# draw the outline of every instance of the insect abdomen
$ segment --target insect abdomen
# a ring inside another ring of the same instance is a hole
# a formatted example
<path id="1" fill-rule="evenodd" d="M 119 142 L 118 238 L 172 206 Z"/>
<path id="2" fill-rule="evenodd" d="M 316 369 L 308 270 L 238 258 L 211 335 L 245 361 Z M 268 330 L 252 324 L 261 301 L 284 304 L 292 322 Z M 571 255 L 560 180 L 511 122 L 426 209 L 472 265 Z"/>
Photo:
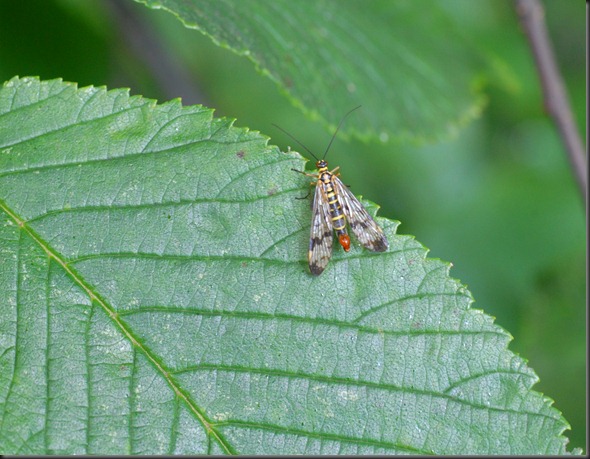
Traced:
<path id="1" fill-rule="evenodd" d="M 330 215 L 332 222 L 332 226 L 338 237 L 338 241 L 347 253 L 350 249 L 350 238 L 347 233 L 346 228 L 346 220 L 337 195 L 330 181 L 323 183 L 325 193 L 328 200 Z"/>

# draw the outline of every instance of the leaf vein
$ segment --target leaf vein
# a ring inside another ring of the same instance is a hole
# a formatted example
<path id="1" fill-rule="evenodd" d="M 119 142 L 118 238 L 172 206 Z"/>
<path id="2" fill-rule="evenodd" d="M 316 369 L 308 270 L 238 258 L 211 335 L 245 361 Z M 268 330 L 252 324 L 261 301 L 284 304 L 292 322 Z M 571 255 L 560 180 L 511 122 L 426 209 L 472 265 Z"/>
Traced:
<path id="1" fill-rule="evenodd" d="M 238 263 L 247 262 L 264 262 L 280 266 L 291 265 L 298 265 L 303 262 L 307 262 L 307 259 L 285 260 L 266 258 L 262 258 L 258 256 L 234 255 L 193 255 L 163 254 L 140 252 L 135 253 L 131 252 L 104 252 L 99 254 L 91 254 L 85 255 L 71 259 L 67 262 L 67 266 L 82 262 L 95 259 L 117 258 L 138 259 L 152 259 L 166 261 L 225 262 L 229 261 Z M 357 255 L 347 255 L 340 258 L 334 257 L 332 261 L 336 263 L 359 259 L 366 259 L 374 257 L 384 257 L 388 255 L 393 256 L 406 252 L 406 249 L 401 249 L 375 254 L 361 252 Z M 418 248 L 410 250 L 421 250 Z"/>
<path id="2" fill-rule="evenodd" d="M 392 384 L 376 382 L 331 376 L 315 375 L 307 373 L 287 371 L 270 368 L 256 368 L 233 365 L 207 364 L 199 364 L 186 367 L 181 370 L 171 371 L 171 374 L 178 374 L 195 373 L 201 370 L 210 371 L 236 373 L 251 373 L 264 375 L 321 382 L 329 384 L 337 384 L 349 386 L 364 387 L 371 389 L 409 393 L 419 396 L 424 396 L 443 399 L 473 408 L 502 413 L 509 413 L 519 415 L 525 415 L 547 419 L 555 420 L 555 418 L 543 413 L 538 413 L 501 407 L 475 403 L 443 392 L 439 392 L 432 390 L 418 389 L 414 387 L 405 387 Z M 520 372 L 511 372 L 514 374 L 529 377 Z M 512 373 L 507 371 L 502 371 L 502 373 Z"/>
<path id="3" fill-rule="evenodd" d="M 212 198 L 171 201 L 156 203 L 130 204 L 118 205 L 104 205 L 73 207 L 58 209 L 45 212 L 26 220 L 27 223 L 44 220 L 44 218 L 71 213 L 93 212 L 102 211 L 107 212 L 121 210 L 138 210 L 160 208 L 172 208 L 185 206 L 193 204 L 248 204 L 277 197 L 294 193 L 298 189 L 287 189 L 270 195 L 263 195 L 253 198 L 239 200 L 235 199 L 228 199 Z"/>
<path id="4" fill-rule="evenodd" d="M 449 385 L 443 392 L 443 393 L 447 394 L 458 387 L 470 381 L 496 374 L 518 374 L 531 380 L 534 380 L 534 377 L 530 374 L 522 372 L 516 371 L 511 371 L 503 370 L 497 369 L 499 370 L 493 370 L 485 371 L 478 373 L 472 374 L 467 377 L 461 378 Z"/>
<path id="5" fill-rule="evenodd" d="M 318 433 L 301 429 L 297 429 L 281 426 L 274 424 L 236 420 L 231 419 L 215 424 L 221 427 L 227 426 L 231 427 L 236 426 L 242 428 L 252 428 L 258 430 L 269 430 L 286 434 L 298 435 L 321 440 L 331 440 L 335 441 L 376 446 L 386 449 L 396 449 L 405 451 L 416 454 L 428 454 L 433 455 L 432 451 L 426 451 L 409 446 L 396 444 L 391 442 L 386 442 L 381 440 L 366 438 L 357 438 L 325 432 Z"/>
<path id="6" fill-rule="evenodd" d="M 58 168 L 77 167 L 81 165 L 85 165 L 96 164 L 106 162 L 112 162 L 120 160 L 124 160 L 135 157 L 143 157 L 146 155 L 159 155 L 172 152 L 181 147 L 189 147 L 203 143 L 210 143 L 218 145 L 235 145 L 235 142 L 225 142 L 212 139 L 199 139 L 159 150 L 127 152 L 120 156 L 115 156 L 87 159 L 80 161 L 66 161 L 33 167 L 16 168 L 8 171 L 0 172 L 0 177 L 9 176 L 33 172 L 40 172 Z M 47 134 L 43 134 L 29 139 L 22 140 L 17 143 L 4 146 L 11 147 Z M 247 139 L 242 141 L 243 144 L 251 143 L 259 141 L 258 139 Z"/>
<path id="7" fill-rule="evenodd" d="M 267 313 L 255 311 L 236 311 L 217 309 L 178 308 L 165 306 L 144 306 L 137 309 L 118 311 L 119 317 L 125 317 L 147 313 L 156 312 L 171 314 L 182 314 L 215 317 L 230 317 L 240 319 L 290 321 L 315 325 L 322 325 L 333 326 L 343 330 L 356 330 L 372 334 L 395 336 L 421 336 L 426 335 L 441 336 L 495 336 L 506 339 L 506 335 L 499 331 L 489 330 L 484 331 L 480 330 L 425 329 L 387 330 L 351 322 L 318 317 L 306 317 L 287 314 Z M 417 295 L 409 295 L 395 300 L 390 303 L 400 302 L 410 299 Z M 422 293 L 419 297 L 426 296 Z M 438 294 L 432 294 L 433 298 Z"/>

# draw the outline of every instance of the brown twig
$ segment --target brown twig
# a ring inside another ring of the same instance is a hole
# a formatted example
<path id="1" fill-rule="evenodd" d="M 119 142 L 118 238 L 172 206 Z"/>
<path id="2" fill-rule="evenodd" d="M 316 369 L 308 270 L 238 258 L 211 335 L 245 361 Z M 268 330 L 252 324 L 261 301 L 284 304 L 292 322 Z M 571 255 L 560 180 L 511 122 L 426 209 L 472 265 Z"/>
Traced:
<path id="1" fill-rule="evenodd" d="M 558 70 L 544 20 L 544 10 L 539 0 L 516 0 L 517 11 L 532 50 L 541 82 L 544 98 L 545 108 L 554 120 L 560 135 L 565 145 L 569 160 L 580 189 L 585 201 L 587 194 L 587 160 L 581 140 L 576 127 L 568 99 L 561 76 Z"/>

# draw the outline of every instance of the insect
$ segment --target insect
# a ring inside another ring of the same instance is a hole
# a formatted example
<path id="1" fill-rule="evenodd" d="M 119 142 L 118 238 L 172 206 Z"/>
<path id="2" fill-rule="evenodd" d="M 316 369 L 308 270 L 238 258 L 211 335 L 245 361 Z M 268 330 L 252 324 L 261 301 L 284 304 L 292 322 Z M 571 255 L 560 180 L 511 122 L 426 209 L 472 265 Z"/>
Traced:
<path id="1" fill-rule="evenodd" d="M 331 257 L 334 231 L 337 235 L 339 243 L 347 253 L 350 249 L 351 241 L 346 228 L 347 222 L 359 242 L 367 249 L 378 252 L 385 252 L 388 247 L 388 242 L 382 230 L 364 208 L 358 200 L 343 183 L 339 178 L 338 167 L 330 171 L 325 158 L 337 133 L 347 116 L 361 106 L 351 110 L 342 118 L 321 160 L 317 158 L 308 148 L 279 126 L 274 125 L 294 140 L 316 159 L 316 165 L 317 173 L 311 174 L 296 169 L 292 170 L 313 178 L 316 187 L 314 195 L 308 257 L 309 267 L 312 274 L 319 275 L 324 271 Z"/>

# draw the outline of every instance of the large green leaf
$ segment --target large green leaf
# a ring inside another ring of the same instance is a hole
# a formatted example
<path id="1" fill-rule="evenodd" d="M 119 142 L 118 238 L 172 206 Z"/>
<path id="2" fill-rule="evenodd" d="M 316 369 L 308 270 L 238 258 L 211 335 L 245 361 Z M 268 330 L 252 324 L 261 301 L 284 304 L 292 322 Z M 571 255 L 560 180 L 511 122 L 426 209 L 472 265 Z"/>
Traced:
<path id="1" fill-rule="evenodd" d="M 120 91 L 77 87 L 61 82 L 14 78 L 0 90 L 0 291 L 3 296 L 0 318 L 0 452 L 15 454 L 299 453 L 550 454 L 566 453 L 565 420 L 546 397 L 530 389 L 537 378 L 523 360 L 506 349 L 511 336 L 480 311 L 471 309 L 471 293 L 448 276 L 449 264 L 425 258 L 426 250 L 411 237 L 395 234 L 396 223 L 380 219 L 391 243 L 384 254 L 367 253 L 356 245 L 347 255 L 337 249 L 326 271 L 317 278 L 308 273 L 305 260 L 310 216 L 308 203 L 297 199 L 308 189 L 308 179 L 289 170 L 303 167 L 302 157 L 267 146 L 267 138 L 213 117 L 211 109 L 181 106 L 178 100 L 161 105 Z"/>
<path id="2" fill-rule="evenodd" d="M 276 0 L 263 2 L 250 0 L 137 0 L 151 7 L 164 9 L 175 15 L 188 27 L 202 31 L 216 43 L 250 59 L 262 73 L 276 82 L 295 104 L 314 117 L 335 125 L 343 114 L 356 105 L 363 104 L 365 109 L 347 129 L 364 138 L 371 137 L 386 141 L 391 139 L 421 141 L 446 137 L 479 113 L 483 102 L 482 97 L 474 92 L 476 56 L 472 49 L 434 2 L 426 9 L 420 2 L 400 0 L 350 0 L 306 1 Z"/>

